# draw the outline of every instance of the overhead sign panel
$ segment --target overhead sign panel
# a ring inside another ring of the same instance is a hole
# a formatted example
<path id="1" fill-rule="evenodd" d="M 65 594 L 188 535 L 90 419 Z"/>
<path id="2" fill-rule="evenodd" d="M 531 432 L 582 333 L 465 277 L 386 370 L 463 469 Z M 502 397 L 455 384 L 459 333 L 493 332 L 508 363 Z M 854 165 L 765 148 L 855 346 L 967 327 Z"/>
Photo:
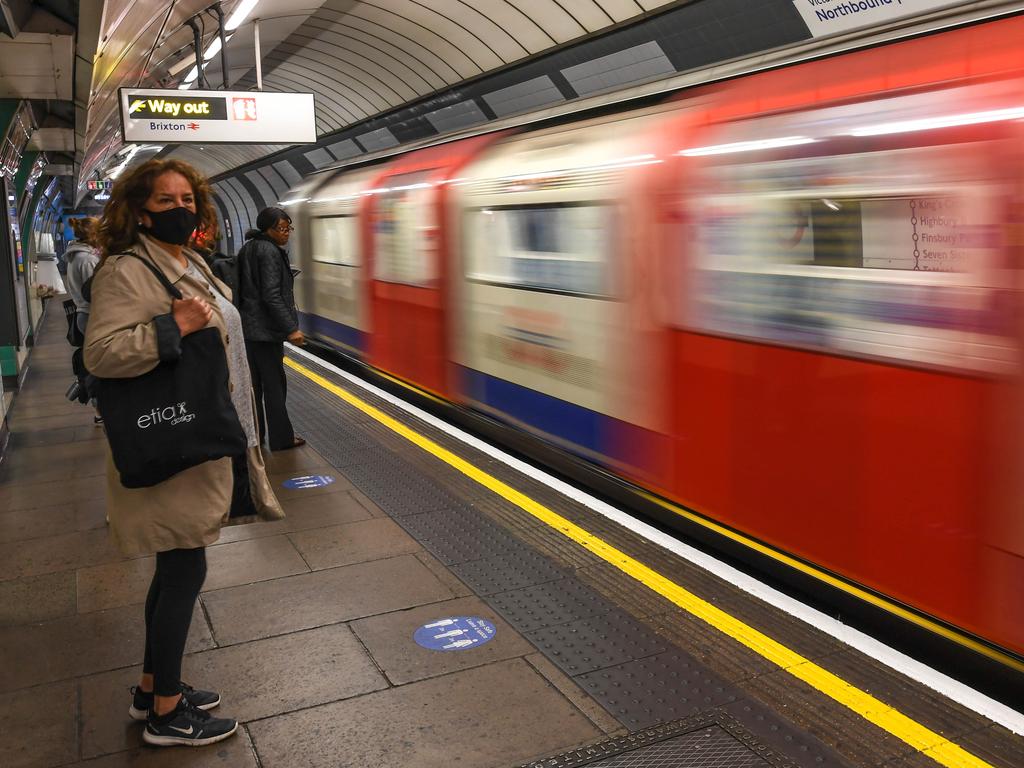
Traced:
<path id="1" fill-rule="evenodd" d="M 276 143 L 289 144 L 312 143 L 316 141 L 314 94 L 260 92 L 190 91 L 186 94 L 177 90 L 136 89 L 122 88 L 120 92 L 122 130 L 125 142 L 166 143 Z"/>
<path id="2" fill-rule="evenodd" d="M 868 26 L 877 26 L 899 18 L 925 14 L 940 8 L 960 4 L 963 0 L 793 0 L 814 38 Z"/>

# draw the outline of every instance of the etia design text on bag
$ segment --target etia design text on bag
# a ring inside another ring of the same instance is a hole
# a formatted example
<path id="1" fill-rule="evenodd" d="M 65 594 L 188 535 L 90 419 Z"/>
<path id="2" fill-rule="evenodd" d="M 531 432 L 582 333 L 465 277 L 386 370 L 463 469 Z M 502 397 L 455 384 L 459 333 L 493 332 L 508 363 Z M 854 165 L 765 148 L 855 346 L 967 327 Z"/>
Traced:
<path id="1" fill-rule="evenodd" d="M 197 416 L 193 413 L 190 413 L 187 409 L 186 402 L 182 402 L 175 405 L 167 406 L 163 408 L 155 408 L 147 414 L 142 414 L 137 421 L 138 428 L 145 429 L 153 425 L 168 422 L 173 425 L 190 422 Z"/>

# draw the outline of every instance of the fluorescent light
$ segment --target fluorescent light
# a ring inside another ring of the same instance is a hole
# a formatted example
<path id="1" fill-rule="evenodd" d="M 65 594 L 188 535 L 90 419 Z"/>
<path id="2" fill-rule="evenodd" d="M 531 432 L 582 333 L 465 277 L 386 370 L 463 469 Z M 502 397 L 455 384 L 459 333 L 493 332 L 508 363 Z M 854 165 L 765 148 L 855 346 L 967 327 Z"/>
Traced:
<path id="1" fill-rule="evenodd" d="M 771 139 L 747 141 L 707 146 L 681 150 L 678 154 L 684 156 L 701 156 L 753 151 L 801 145 L 816 142 L 812 138 L 800 136 L 792 136 Z"/>
<path id="2" fill-rule="evenodd" d="M 225 31 L 232 31 L 241 26 L 256 5 L 259 0 L 241 0 L 225 24 Z"/>
<path id="3" fill-rule="evenodd" d="M 193 67 L 186 76 L 183 82 L 189 84 L 195 81 L 198 77 L 198 66 L 193 66 Z"/>
<path id="4" fill-rule="evenodd" d="M 303 198 L 297 198 L 289 200 L 283 201 L 278 201 L 281 206 L 286 207 L 300 203 L 309 200 L 308 196 Z"/>
<path id="5" fill-rule="evenodd" d="M 120 165 L 111 172 L 107 177 L 112 180 L 117 178 L 122 173 L 136 153 L 142 148 L 142 145 L 135 144 L 130 148 Z"/>
<path id="6" fill-rule="evenodd" d="M 192 84 L 191 82 L 184 82 L 178 86 L 178 90 L 188 90 L 191 88 Z"/>
<path id="7" fill-rule="evenodd" d="M 220 51 L 222 43 L 220 37 L 217 35 L 208 47 L 204 54 L 204 61 L 208 61 Z"/>
<path id="8" fill-rule="evenodd" d="M 900 133 L 977 124 L 1024 118 L 1024 107 L 1011 108 L 970 113 L 965 113 L 877 124 L 850 130 L 849 135 L 861 137 Z"/>

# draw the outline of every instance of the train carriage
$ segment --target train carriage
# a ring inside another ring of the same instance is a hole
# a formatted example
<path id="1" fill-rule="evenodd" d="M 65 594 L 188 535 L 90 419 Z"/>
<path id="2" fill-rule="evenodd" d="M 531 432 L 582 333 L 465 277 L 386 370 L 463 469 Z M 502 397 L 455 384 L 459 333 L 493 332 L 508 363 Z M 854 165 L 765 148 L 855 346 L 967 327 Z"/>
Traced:
<path id="1" fill-rule="evenodd" d="M 310 255 L 352 240 L 351 226 L 325 223 L 330 215 L 358 217 L 362 256 L 349 283 L 327 276 L 332 269 L 307 256 L 302 309 L 312 332 L 383 370 L 561 447 L 723 525 L 1016 654 L 1024 654 L 1024 624 L 1017 594 L 1024 577 L 1022 338 L 1021 276 L 1024 84 L 1019 56 L 1024 20 L 1019 16 L 694 88 L 659 106 L 441 144 L 342 172 L 300 206 L 300 226 L 311 234 Z M 356 344 L 330 323 L 360 331 Z"/>

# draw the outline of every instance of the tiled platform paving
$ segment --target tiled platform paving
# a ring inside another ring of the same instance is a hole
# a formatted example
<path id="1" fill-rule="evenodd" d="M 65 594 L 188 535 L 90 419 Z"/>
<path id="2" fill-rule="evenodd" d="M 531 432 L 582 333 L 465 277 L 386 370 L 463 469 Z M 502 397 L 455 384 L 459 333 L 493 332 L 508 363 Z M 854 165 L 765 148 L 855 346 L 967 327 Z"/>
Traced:
<path id="1" fill-rule="evenodd" d="M 268 464 L 274 484 L 297 474 L 330 473 L 339 481 L 311 492 L 280 490 L 287 520 L 225 528 L 220 542 L 208 550 L 209 574 L 193 620 L 185 666 L 186 680 L 222 692 L 222 712 L 244 723 L 239 736 L 210 748 L 159 750 L 141 745 L 141 726 L 127 719 L 128 688 L 137 682 L 143 651 L 142 605 L 153 569 L 153 557 L 124 559 L 108 541 L 104 513 L 105 455 L 102 430 L 93 426 L 91 409 L 63 399 L 70 380 L 70 349 L 61 335 L 63 318 L 51 311 L 10 417 L 11 443 L 0 469 L 0 742 L 0 767 L 17 768 L 148 766 L 214 766 L 280 768 L 321 765 L 441 766 L 456 753 L 462 766 L 511 765 L 620 732 L 619 726 L 415 541 L 311 448 L 270 456 Z M 473 653 L 436 653 L 412 643 L 414 629 L 432 618 L 463 614 L 480 615 L 498 624 L 497 638 Z"/>

